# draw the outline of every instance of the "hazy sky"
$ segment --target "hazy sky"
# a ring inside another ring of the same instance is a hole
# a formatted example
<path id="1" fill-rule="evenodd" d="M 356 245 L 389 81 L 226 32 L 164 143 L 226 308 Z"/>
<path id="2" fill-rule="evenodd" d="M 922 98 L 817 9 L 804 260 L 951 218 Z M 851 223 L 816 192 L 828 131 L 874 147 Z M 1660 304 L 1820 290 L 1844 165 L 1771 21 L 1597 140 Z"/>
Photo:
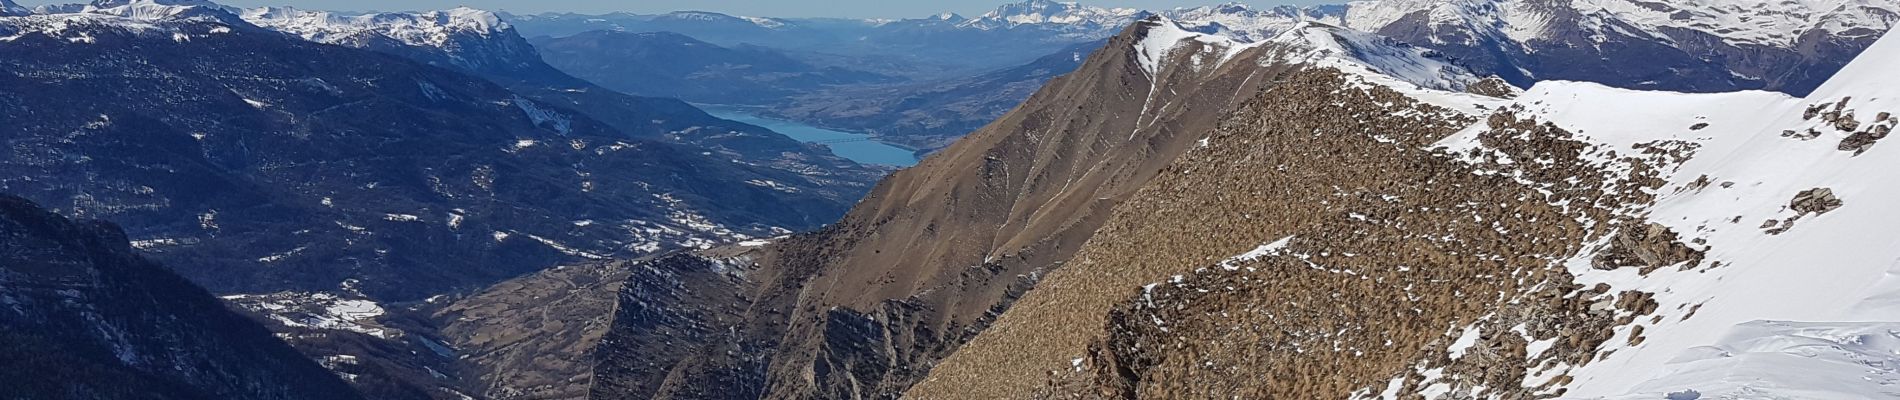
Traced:
<path id="1" fill-rule="evenodd" d="M 923 17 L 947 11 L 970 15 L 983 13 L 1001 4 L 1021 0 L 213 0 L 222 4 L 245 7 L 268 5 L 291 5 L 303 8 L 335 10 L 369 10 L 390 11 L 438 9 L 465 6 L 494 10 L 531 13 L 550 11 L 569 11 L 591 13 L 622 11 L 649 13 L 683 10 L 699 10 L 751 16 L 784 17 L 903 18 Z M 1222 0 L 1082 0 L 1084 4 L 1108 7 L 1126 7 L 1157 9 L 1215 4 L 1227 2 Z M 1316 4 L 1344 2 L 1313 0 L 1258 0 L 1241 2 L 1262 7 L 1284 4 Z M 82 2 L 82 0 L 15 0 L 24 5 Z"/>

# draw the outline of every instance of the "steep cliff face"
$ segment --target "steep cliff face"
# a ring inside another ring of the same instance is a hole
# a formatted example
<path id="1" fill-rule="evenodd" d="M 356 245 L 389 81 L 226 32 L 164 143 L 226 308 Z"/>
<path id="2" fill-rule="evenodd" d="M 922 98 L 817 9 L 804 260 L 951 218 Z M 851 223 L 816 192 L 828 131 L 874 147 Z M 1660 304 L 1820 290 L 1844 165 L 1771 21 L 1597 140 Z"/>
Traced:
<path id="1" fill-rule="evenodd" d="M 667 366 L 667 384 L 685 383 L 702 391 L 677 391 L 678 386 L 613 382 L 628 376 L 598 378 L 594 395 L 645 397 L 892 398 L 928 373 L 932 365 L 971 338 L 1046 274 L 1058 270 L 1109 217 L 1109 211 L 1211 132 L 1218 116 L 1248 95 L 1283 82 L 1286 72 L 1342 59 L 1341 49 L 1323 50 L 1316 40 L 1241 44 L 1218 36 L 1194 35 L 1172 21 L 1157 18 L 1139 22 L 1091 56 L 1077 72 L 1054 80 L 1020 108 L 919 164 L 887 179 L 842 221 L 817 232 L 778 240 L 744 261 L 743 302 L 730 310 L 740 315 L 729 335 L 710 339 L 701 353 L 663 361 L 632 356 L 644 352 L 616 348 L 639 338 L 623 312 L 609 336 L 601 371 L 629 366 Z M 1409 49 L 1359 48 L 1353 54 L 1385 54 L 1393 57 L 1369 64 L 1446 67 Z M 1425 74 L 1435 82 L 1462 85 L 1468 73 Z M 1328 44 L 1364 44 L 1316 28 L 1312 39 L 1339 39 Z M 1368 66 L 1357 60 L 1337 65 Z"/>
<path id="2" fill-rule="evenodd" d="M 226 308 L 217 298 L 157 264 L 138 256 L 118 227 L 98 221 L 70 221 L 18 197 L 0 196 L 0 378 L 8 397 L 56 399 L 189 399 L 212 398 L 284 399 L 360 399 L 345 382 L 291 348 L 256 323 Z"/>

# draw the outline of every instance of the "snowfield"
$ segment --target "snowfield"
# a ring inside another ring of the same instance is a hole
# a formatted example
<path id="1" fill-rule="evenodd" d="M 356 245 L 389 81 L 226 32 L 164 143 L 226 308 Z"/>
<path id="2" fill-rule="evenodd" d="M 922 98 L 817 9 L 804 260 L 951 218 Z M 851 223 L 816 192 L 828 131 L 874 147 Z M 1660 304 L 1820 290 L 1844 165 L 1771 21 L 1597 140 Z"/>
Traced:
<path id="1" fill-rule="evenodd" d="M 1692 157 L 1669 173 L 1655 205 L 1634 213 L 1681 233 L 1678 241 L 1706 251 L 1711 268 L 1661 268 L 1646 275 L 1633 268 L 1601 270 L 1590 267 L 1599 243 L 1564 263 L 1582 285 L 1609 284 L 1614 291 L 1635 290 L 1655 293 L 1660 318 L 1622 327 L 1599 351 L 1610 353 L 1594 362 L 1530 376 L 1547 378 L 1561 371 L 1575 377 L 1563 398 L 1644 399 L 1863 399 L 1900 397 L 1900 213 L 1890 207 L 1900 198 L 1900 183 L 1886 172 L 1900 170 L 1900 144 L 1875 141 L 1858 153 L 1844 144 L 1854 132 L 1886 132 L 1900 121 L 1900 74 L 1900 38 L 1885 37 L 1807 99 L 1766 92 L 1695 94 L 1632 91 L 1576 82 L 1540 82 L 1514 101 L 1539 121 L 1549 121 L 1603 147 L 1628 152 L 1638 143 L 1674 138 L 1698 145 Z M 1839 208 L 1816 212 L 1798 204 L 1797 196 L 1824 188 L 1840 201 Z M 1471 145 L 1482 124 L 1439 143 L 1451 149 Z M 1643 325 L 1642 340 L 1629 344 L 1635 325 Z"/>

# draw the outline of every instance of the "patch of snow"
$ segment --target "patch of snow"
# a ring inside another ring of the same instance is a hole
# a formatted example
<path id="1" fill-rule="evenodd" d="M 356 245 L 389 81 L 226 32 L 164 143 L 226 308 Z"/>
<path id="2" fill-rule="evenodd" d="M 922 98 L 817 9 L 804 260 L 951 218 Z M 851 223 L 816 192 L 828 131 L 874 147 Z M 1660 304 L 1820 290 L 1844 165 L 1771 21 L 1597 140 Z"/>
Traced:
<path id="1" fill-rule="evenodd" d="M 382 326 L 375 320 L 386 313 L 380 305 L 371 300 L 345 298 L 333 293 L 280 292 L 276 293 L 250 295 L 246 294 L 222 296 L 225 300 L 244 308 L 263 314 L 269 319 L 290 327 L 309 329 L 351 331 L 386 339 L 395 337 L 400 332 Z"/>
<path id="2" fill-rule="evenodd" d="M 1293 236 L 1289 236 L 1272 242 L 1263 244 L 1253 249 L 1243 253 L 1226 259 L 1220 262 L 1219 266 L 1227 270 L 1238 270 L 1240 264 L 1253 261 L 1267 256 L 1279 254 L 1283 249 L 1291 243 Z"/>
<path id="3" fill-rule="evenodd" d="M 572 121 L 568 116 L 554 111 L 541 108 L 537 103 L 517 95 L 513 97 L 512 103 L 522 110 L 525 115 L 537 126 L 545 127 L 563 135 L 570 135 Z"/>
<path id="4" fill-rule="evenodd" d="M 1570 370 L 1567 398 L 1656 399 L 1692 389 L 1703 398 L 1893 398 L 1900 390 L 1900 359 L 1900 243 L 1900 215 L 1885 203 L 1900 196 L 1900 182 L 1881 172 L 1900 168 L 1900 143 L 1882 140 L 1861 154 L 1836 148 L 1848 133 L 1803 117 L 1810 105 L 1833 107 L 1844 99 L 1863 127 L 1872 125 L 1878 112 L 1900 113 L 1900 77 L 1890 71 L 1900 63 L 1900 36 L 1879 41 L 1805 100 L 1768 92 L 1697 94 L 1634 91 L 1573 82 L 1541 82 L 1514 100 L 1522 115 L 1555 124 L 1602 148 L 1630 152 L 1635 144 L 1663 140 L 1696 143 L 1692 158 L 1663 172 L 1666 182 L 1654 205 L 1634 212 L 1683 235 L 1679 240 L 1706 243 L 1706 264 L 1696 269 L 1662 268 L 1645 275 L 1632 268 L 1599 271 L 1589 265 L 1595 251 L 1580 253 L 1564 264 L 1582 286 L 1609 285 L 1613 291 L 1635 290 L 1653 293 L 1660 318 L 1640 321 L 1645 339 L 1638 345 L 1628 345 L 1629 327 L 1618 328 L 1618 336 L 1599 349 L 1613 355 Z M 1814 188 L 1829 188 L 1845 205 L 1822 215 L 1807 215 L 1785 232 L 1771 233 L 1758 227 L 1764 220 L 1790 217 L 1790 201 L 1797 193 Z M 1471 129 L 1440 142 L 1449 146 L 1469 146 Z M 1814 141 L 1785 137 L 1784 130 L 1822 132 Z M 1698 180 L 1733 184 L 1697 185 Z"/>

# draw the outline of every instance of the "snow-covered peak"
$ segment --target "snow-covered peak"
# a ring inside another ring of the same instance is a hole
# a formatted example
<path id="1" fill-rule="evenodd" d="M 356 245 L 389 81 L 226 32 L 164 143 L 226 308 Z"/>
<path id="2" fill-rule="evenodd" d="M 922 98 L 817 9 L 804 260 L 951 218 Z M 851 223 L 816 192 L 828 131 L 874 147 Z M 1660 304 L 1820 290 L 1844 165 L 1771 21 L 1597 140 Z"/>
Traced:
<path id="1" fill-rule="evenodd" d="M 0 16 L 12 16 L 25 15 L 30 13 L 32 11 L 10 0 L 0 0 Z"/>
<path id="2" fill-rule="evenodd" d="M 260 26 L 301 36 L 312 41 L 326 43 L 338 43 L 366 34 L 381 35 L 414 46 L 441 47 L 456 35 L 470 34 L 486 37 L 500 33 L 511 28 L 492 12 L 464 7 L 430 12 L 351 14 L 322 11 L 302 10 L 289 7 L 267 7 L 242 10 L 241 17 L 247 21 Z"/>
<path id="3" fill-rule="evenodd" d="M 1244 42 L 1264 40 L 1308 20 L 1338 25 L 1342 23 L 1343 9 L 1337 6 L 1305 7 L 1283 6 L 1259 9 L 1235 2 L 1209 6 L 1187 7 L 1155 11 L 1126 8 L 1102 8 L 1071 2 L 1059 2 L 1047 0 L 1031 0 L 1025 2 L 1006 5 L 983 15 L 960 23 L 960 27 L 980 29 L 1004 29 L 1025 26 L 1038 26 L 1067 32 L 1076 37 L 1106 37 L 1139 20 L 1151 15 L 1160 15 L 1197 31 L 1209 32 Z"/>
<path id="4" fill-rule="evenodd" d="M 1574 5 L 1584 14 L 1598 13 L 1607 14 L 1647 30 L 1656 31 L 1667 27 L 1703 31 L 1736 43 L 1787 45 L 1811 31 L 1819 30 L 1836 34 L 1845 34 L 1861 36 L 1878 35 L 1894 24 L 1900 3 L 1893 0 L 1714 0 L 1651 2 L 1632 0 L 1578 0 Z"/>
<path id="5" fill-rule="evenodd" d="M 1306 49 L 1297 56 L 1288 56 L 1289 61 L 1313 63 L 1364 76 L 1395 79 L 1421 88 L 1448 91 L 1463 91 L 1470 84 L 1481 80 L 1468 70 L 1442 58 L 1434 51 L 1417 47 L 1378 35 L 1316 22 L 1301 22 L 1266 41 Z"/>
<path id="6" fill-rule="evenodd" d="M 1162 69 L 1184 44 L 1190 40 L 1206 40 L 1224 44 L 1230 49 L 1240 47 L 1232 44 L 1228 38 L 1191 31 L 1177 22 L 1162 16 L 1153 16 L 1136 23 L 1142 37 L 1134 46 L 1134 54 L 1142 69 L 1151 78 L 1158 75 Z"/>
<path id="7" fill-rule="evenodd" d="M 778 29 L 786 27 L 787 23 L 778 19 L 746 16 L 739 16 L 737 17 L 760 27 L 770 29 Z"/>
<path id="8" fill-rule="evenodd" d="M 1631 155 L 1654 143 L 1683 143 L 1687 158 L 1653 165 L 1664 182 L 1653 201 L 1628 212 L 1626 216 L 1667 228 L 1665 239 L 1705 253 L 1700 262 L 1645 271 L 1637 268 L 1598 269 L 1592 261 L 1616 248 L 1611 237 L 1588 245 L 1583 252 L 1561 262 L 1583 288 L 1604 284 L 1610 293 L 1645 292 L 1656 313 L 1615 327 L 1609 340 L 1585 353 L 1601 355 L 1582 365 L 1558 363 L 1525 370 L 1526 382 L 1544 382 L 1561 374 L 1565 399 L 1891 399 L 1900 389 L 1900 310 L 1900 213 L 1886 204 L 1900 196 L 1900 183 L 1884 172 L 1900 168 L 1900 142 L 1885 140 L 1900 121 L 1900 75 L 1891 73 L 1900 62 L 1900 36 L 1891 35 L 1878 41 L 1806 99 L 1759 91 L 1707 94 L 1621 90 L 1587 82 L 1540 82 L 1506 106 L 1520 117 L 1558 126 L 1599 149 Z M 1480 123 L 1442 143 L 1451 146 L 1474 143 L 1487 124 Z"/>
<path id="9" fill-rule="evenodd" d="M 706 11 L 677 11 L 648 17 L 657 20 L 668 20 L 714 22 L 737 23 L 748 24 L 767 29 L 783 29 L 795 24 L 785 19 L 745 16 L 738 16 Z M 624 16 L 642 17 L 637 15 L 623 13 Z M 864 20 L 869 23 L 875 20 Z"/>
<path id="10" fill-rule="evenodd" d="M 1029 0 L 1019 3 L 1007 4 L 964 23 L 964 26 L 981 29 L 1011 28 L 1022 25 L 1053 24 L 1087 27 L 1113 26 L 1118 27 L 1123 26 L 1140 14 L 1140 10 L 1129 8 L 1106 8 L 1087 6 L 1072 2 L 1060 2 L 1049 0 Z"/>
<path id="11" fill-rule="evenodd" d="M 136 20 L 149 21 L 163 20 L 205 15 L 214 15 L 222 16 L 228 11 L 225 7 L 208 1 L 196 0 L 101 0 L 85 6 L 76 12 L 81 13 L 118 16 Z"/>
<path id="12" fill-rule="evenodd" d="M 1466 69 L 1441 58 L 1433 51 L 1415 47 L 1379 35 L 1351 30 L 1317 22 L 1298 22 L 1266 40 L 1248 41 L 1211 28 L 1210 24 L 1176 20 L 1156 14 L 1135 23 L 1139 40 L 1133 44 L 1132 53 L 1144 73 L 1152 79 L 1172 68 L 1212 69 L 1243 59 L 1247 62 L 1297 64 L 1336 69 L 1355 77 L 1356 82 L 1387 87 L 1431 103 L 1468 113 L 1478 113 L 1479 104 L 1495 101 L 1463 93 L 1466 87 L 1481 80 Z M 1267 46 L 1273 47 L 1267 51 L 1249 52 Z"/>
<path id="13" fill-rule="evenodd" d="M 222 6 L 203 1 L 163 0 L 120 0 L 53 6 L 41 6 L 31 11 L 10 2 L 0 6 L 5 9 L 0 15 L 0 42 L 11 42 L 33 35 L 42 35 L 84 44 L 96 43 L 101 33 L 114 34 L 151 35 L 183 41 L 206 35 L 228 34 L 235 26 L 244 25 Z"/>
<path id="14" fill-rule="evenodd" d="M 1422 13 L 1430 25 L 1464 26 L 1484 34 L 1499 33 L 1520 42 L 1543 38 L 1562 29 L 1583 29 L 1588 33 L 1614 30 L 1624 34 L 1666 39 L 1672 29 L 1704 32 L 1734 44 L 1789 46 L 1803 35 L 1816 30 L 1838 35 L 1857 36 L 1877 35 L 1893 26 L 1900 10 L 1900 0 L 1682 0 L 1660 1 L 1630 0 L 1579 0 L 1560 2 L 1533 0 L 1362 0 L 1349 3 L 1344 26 L 1360 30 L 1375 31 L 1408 16 Z"/>
<path id="15" fill-rule="evenodd" d="M 1341 25 L 1343 15 L 1330 9 L 1283 6 L 1266 9 L 1255 9 L 1241 3 L 1229 3 L 1220 5 L 1173 9 L 1160 13 L 1170 18 L 1180 21 L 1188 21 L 1215 26 L 1226 35 L 1245 41 L 1256 41 L 1265 39 L 1298 26 L 1304 22 L 1314 21 L 1335 25 Z"/>

